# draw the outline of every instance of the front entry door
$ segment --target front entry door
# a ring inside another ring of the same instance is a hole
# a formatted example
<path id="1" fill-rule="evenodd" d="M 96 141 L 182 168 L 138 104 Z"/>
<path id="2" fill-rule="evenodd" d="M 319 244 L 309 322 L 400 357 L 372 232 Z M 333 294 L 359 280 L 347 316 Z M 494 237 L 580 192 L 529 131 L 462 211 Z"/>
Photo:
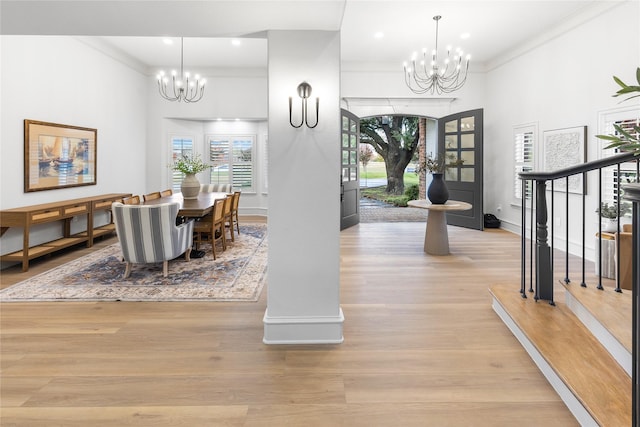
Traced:
<path id="1" fill-rule="evenodd" d="M 341 182 L 341 217 L 340 230 L 350 227 L 359 223 L 359 202 L 360 198 L 359 181 L 359 170 L 358 166 L 359 158 L 359 148 L 360 134 L 359 130 L 360 122 L 359 117 L 343 109 L 341 111 L 341 174 L 340 178 Z"/>
<path id="2" fill-rule="evenodd" d="M 447 211 L 447 224 L 482 230 L 484 226 L 483 213 L 483 110 L 479 109 L 455 114 L 438 119 L 438 152 L 447 155 L 454 154 L 456 158 L 462 160 L 462 164 L 456 167 L 451 167 L 446 170 L 445 177 L 450 199 L 467 202 L 473 205 L 472 211 Z"/>

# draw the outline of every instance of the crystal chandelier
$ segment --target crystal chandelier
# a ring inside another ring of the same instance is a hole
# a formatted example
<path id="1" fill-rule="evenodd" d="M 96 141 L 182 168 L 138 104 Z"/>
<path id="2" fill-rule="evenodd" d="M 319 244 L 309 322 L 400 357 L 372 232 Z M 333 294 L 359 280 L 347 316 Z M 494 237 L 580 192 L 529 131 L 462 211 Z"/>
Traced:
<path id="1" fill-rule="evenodd" d="M 447 46 L 447 53 L 446 58 L 442 64 L 438 61 L 438 23 L 442 16 L 438 15 L 433 17 L 436 22 L 436 28 L 435 49 L 430 52 L 431 59 L 427 58 L 427 50 L 425 47 L 422 52 L 422 58 L 418 63 L 417 52 L 413 53 L 410 66 L 404 61 L 405 84 L 415 93 L 420 94 L 437 92 L 439 94 L 449 93 L 460 89 L 464 84 L 466 80 L 470 59 L 470 55 L 466 55 L 464 67 L 462 63 L 463 59 L 463 51 L 458 47 L 451 58 L 451 47 Z"/>
<path id="2" fill-rule="evenodd" d="M 160 94 L 164 99 L 171 101 L 183 101 L 187 103 L 198 102 L 203 97 L 206 80 L 202 78 L 197 74 L 192 78 L 190 73 L 184 71 L 183 66 L 184 61 L 183 58 L 183 39 L 181 36 L 181 52 L 180 75 L 174 70 L 172 70 L 170 80 L 164 71 L 160 71 L 157 77 L 158 86 Z"/>

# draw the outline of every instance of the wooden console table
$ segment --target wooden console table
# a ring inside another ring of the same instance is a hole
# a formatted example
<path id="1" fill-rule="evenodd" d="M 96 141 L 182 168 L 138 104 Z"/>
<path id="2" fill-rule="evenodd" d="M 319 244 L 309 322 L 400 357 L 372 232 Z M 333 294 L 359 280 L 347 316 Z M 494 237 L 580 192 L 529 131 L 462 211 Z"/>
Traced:
<path id="1" fill-rule="evenodd" d="M 94 238 L 116 231 L 113 222 L 94 228 L 94 216 L 96 212 L 109 210 L 114 201 L 130 196 L 130 193 L 111 193 L 97 196 L 16 208 L 0 211 L 0 236 L 4 235 L 7 230 L 12 227 L 23 227 L 23 249 L 18 251 L 6 254 L 0 256 L 0 261 L 17 261 L 22 262 L 22 270 L 27 272 L 30 260 L 86 241 L 88 247 L 92 247 Z M 63 237 L 58 239 L 30 247 L 30 229 L 32 225 L 51 223 L 62 220 L 63 228 Z M 87 229 L 81 233 L 71 234 L 71 223 L 73 216 L 87 215 Z"/>

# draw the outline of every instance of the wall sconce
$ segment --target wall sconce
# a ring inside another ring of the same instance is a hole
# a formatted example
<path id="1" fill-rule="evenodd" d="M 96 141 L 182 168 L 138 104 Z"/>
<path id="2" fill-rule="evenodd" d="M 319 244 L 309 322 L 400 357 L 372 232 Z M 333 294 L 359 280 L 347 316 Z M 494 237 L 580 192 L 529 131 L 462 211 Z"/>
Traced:
<path id="1" fill-rule="evenodd" d="M 308 121 L 308 107 L 307 103 L 312 91 L 311 85 L 306 82 L 302 82 L 302 83 L 298 85 L 297 90 L 298 94 L 302 100 L 302 115 L 301 122 L 298 126 L 294 124 L 292 118 L 292 97 L 289 97 L 289 103 L 290 123 L 294 128 L 298 128 L 305 124 L 309 128 L 314 128 L 318 125 L 319 109 L 319 98 L 316 98 L 316 122 L 314 125 L 310 125 Z"/>

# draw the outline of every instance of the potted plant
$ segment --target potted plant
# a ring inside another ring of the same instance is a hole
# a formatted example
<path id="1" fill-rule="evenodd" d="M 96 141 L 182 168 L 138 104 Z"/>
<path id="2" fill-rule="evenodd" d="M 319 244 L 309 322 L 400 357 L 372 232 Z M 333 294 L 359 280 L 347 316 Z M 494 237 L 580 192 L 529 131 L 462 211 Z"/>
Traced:
<path id="1" fill-rule="evenodd" d="M 447 168 L 461 165 L 463 161 L 457 158 L 456 154 L 452 153 L 445 154 L 441 154 L 435 157 L 431 154 L 427 155 L 424 162 L 417 165 L 415 173 L 420 174 L 422 171 L 431 173 L 433 178 L 427 190 L 427 196 L 432 204 L 445 204 L 449 197 L 449 193 L 443 176 Z"/>
<path id="2" fill-rule="evenodd" d="M 209 168 L 211 166 L 206 164 L 201 160 L 200 155 L 196 154 L 191 156 L 185 155 L 181 156 L 172 166 L 173 170 L 182 172 L 185 176 L 181 185 L 181 189 L 184 199 L 193 199 L 197 198 L 200 190 L 200 184 L 196 176 L 196 174 Z"/>
<path id="3" fill-rule="evenodd" d="M 603 232 L 616 232 L 618 229 L 618 218 L 625 215 L 629 211 L 629 207 L 627 203 L 623 203 L 618 207 L 618 203 L 613 203 L 610 205 L 606 202 L 602 202 L 600 208 L 596 210 L 596 213 L 599 213 L 601 220 L 601 227 Z"/>
<path id="4" fill-rule="evenodd" d="M 596 137 L 610 142 L 606 148 L 617 148 L 624 151 L 633 151 L 640 155 L 640 128 L 637 124 L 626 129 L 614 123 L 615 135 L 596 135 Z M 619 78 L 614 75 L 613 79 L 621 88 L 612 96 L 616 97 L 626 95 L 631 95 L 623 101 L 627 101 L 634 98 L 640 97 L 640 66 L 636 70 L 636 78 L 638 85 L 628 85 Z"/>

